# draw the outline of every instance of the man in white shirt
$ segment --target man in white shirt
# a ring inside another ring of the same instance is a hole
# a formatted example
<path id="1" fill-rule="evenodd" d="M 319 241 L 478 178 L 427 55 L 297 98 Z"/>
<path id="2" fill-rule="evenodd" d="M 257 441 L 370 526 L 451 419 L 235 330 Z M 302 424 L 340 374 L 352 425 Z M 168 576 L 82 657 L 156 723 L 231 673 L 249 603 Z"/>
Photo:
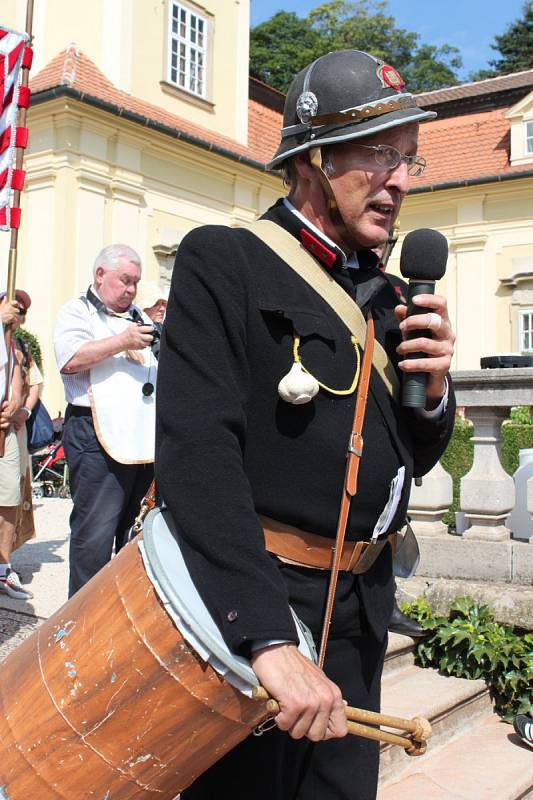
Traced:
<path id="1" fill-rule="evenodd" d="M 92 284 L 84 295 L 70 301 L 60 309 L 54 335 L 55 354 L 64 384 L 67 403 L 63 440 L 69 471 L 73 508 L 71 521 L 69 597 L 91 578 L 123 545 L 153 475 L 155 387 L 157 363 L 150 349 L 153 339 L 151 322 L 133 302 L 141 276 L 140 258 L 133 249 L 125 245 L 110 245 L 102 250 L 95 260 Z"/>

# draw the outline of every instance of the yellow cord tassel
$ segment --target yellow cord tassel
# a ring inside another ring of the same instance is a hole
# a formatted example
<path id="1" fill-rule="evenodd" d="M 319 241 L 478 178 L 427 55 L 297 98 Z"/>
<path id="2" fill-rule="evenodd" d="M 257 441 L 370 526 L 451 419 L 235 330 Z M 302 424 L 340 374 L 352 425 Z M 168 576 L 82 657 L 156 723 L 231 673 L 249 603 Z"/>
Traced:
<path id="1" fill-rule="evenodd" d="M 320 387 L 331 394 L 338 396 L 346 396 L 351 394 L 355 391 L 359 379 L 361 358 L 357 340 L 355 336 L 351 335 L 351 341 L 355 351 L 356 357 L 356 371 L 351 386 L 346 389 L 334 389 L 321 382 L 310 372 L 306 368 L 301 360 L 299 353 L 300 341 L 300 336 L 294 332 L 293 354 L 294 362 L 301 364 L 302 370 L 315 379 Z"/>

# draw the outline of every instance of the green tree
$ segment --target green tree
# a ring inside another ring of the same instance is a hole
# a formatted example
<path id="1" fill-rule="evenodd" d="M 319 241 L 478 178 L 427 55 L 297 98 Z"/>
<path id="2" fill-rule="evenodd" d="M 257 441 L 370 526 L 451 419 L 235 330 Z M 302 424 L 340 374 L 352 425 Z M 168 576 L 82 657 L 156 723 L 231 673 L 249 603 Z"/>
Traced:
<path id="1" fill-rule="evenodd" d="M 462 65 L 459 50 L 448 45 L 439 48 L 419 43 L 419 34 L 396 27 L 395 17 L 386 13 L 387 3 L 383 0 L 329 0 L 315 8 L 303 19 L 293 13 L 281 12 L 251 30 L 250 67 L 251 74 L 285 92 L 295 74 L 314 59 L 330 51 L 349 48 L 364 50 L 396 67 L 412 91 L 423 91 L 458 83 L 456 72 Z"/>
<path id="2" fill-rule="evenodd" d="M 490 69 L 482 69 L 472 75 L 471 80 L 480 80 L 505 74 L 526 70 L 533 68 L 533 0 L 527 0 L 524 4 L 522 12 L 522 18 L 510 24 L 504 33 L 496 36 L 491 48 L 500 53 L 500 57 L 489 61 Z"/>
<path id="3" fill-rule="evenodd" d="M 320 37 L 310 26 L 307 20 L 300 18 L 293 12 L 280 11 L 270 19 L 252 29 L 250 41 L 250 74 L 267 84 L 282 91 L 286 91 L 294 76 L 315 58 L 320 49 Z"/>
<path id="4" fill-rule="evenodd" d="M 504 33 L 495 37 L 495 44 L 490 46 L 501 54 L 500 58 L 489 62 L 491 66 L 495 68 L 497 74 L 507 74 L 511 72 L 526 70 L 533 68 L 533 0 L 527 0 L 523 7 L 523 17 L 510 25 Z"/>

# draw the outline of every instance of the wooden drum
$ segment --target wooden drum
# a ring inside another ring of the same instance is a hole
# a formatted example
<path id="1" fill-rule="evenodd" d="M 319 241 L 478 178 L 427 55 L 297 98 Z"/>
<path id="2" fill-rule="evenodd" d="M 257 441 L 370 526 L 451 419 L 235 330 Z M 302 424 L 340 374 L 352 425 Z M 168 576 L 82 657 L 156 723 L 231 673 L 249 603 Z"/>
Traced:
<path id="1" fill-rule="evenodd" d="M 0 796 L 15 800 L 149 800 L 171 800 L 205 770 L 246 737 L 266 716 L 264 703 L 250 699 L 257 680 L 247 660 L 231 655 L 191 580 L 172 532 L 168 513 L 155 508 L 145 520 L 143 539 L 133 540 L 84 587 L 0 664 Z M 302 629 L 300 649 L 312 659 L 312 647 Z"/>

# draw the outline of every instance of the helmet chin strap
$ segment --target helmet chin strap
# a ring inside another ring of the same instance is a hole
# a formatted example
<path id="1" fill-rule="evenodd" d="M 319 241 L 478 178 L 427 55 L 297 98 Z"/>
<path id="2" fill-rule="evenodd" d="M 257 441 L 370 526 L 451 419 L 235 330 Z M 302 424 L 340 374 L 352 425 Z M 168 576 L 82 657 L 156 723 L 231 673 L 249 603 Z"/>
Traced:
<path id="1" fill-rule="evenodd" d="M 328 177 L 323 167 L 322 152 L 320 145 L 309 149 L 309 159 L 312 166 L 317 172 L 324 195 L 331 220 L 337 229 L 343 241 L 349 241 L 349 235 L 338 207 L 336 199 Z"/>

